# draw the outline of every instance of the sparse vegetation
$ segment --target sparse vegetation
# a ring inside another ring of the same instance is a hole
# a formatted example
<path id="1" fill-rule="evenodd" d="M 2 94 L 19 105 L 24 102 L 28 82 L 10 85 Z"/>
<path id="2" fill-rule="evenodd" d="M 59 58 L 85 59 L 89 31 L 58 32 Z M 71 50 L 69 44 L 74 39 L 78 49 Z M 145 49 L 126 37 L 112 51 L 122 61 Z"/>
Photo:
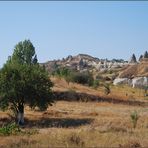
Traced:
<path id="1" fill-rule="evenodd" d="M 110 89 L 110 85 L 108 84 L 104 84 L 104 92 L 106 95 L 110 94 L 111 90 Z"/>
<path id="2" fill-rule="evenodd" d="M 133 126 L 134 130 L 136 128 L 138 119 L 139 119 L 139 115 L 137 111 L 135 111 L 130 114 L 132 115 L 130 115 Z"/>
<path id="3" fill-rule="evenodd" d="M 25 119 L 26 123 L 22 128 L 15 123 L 7 124 L 14 119 L 10 116 L 8 116 L 8 112 L 0 112 L 0 147 L 10 148 L 11 147 L 19 147 L 24 148 L 28 147 L 32 148 L 37 147 L 106 147 L 144 147 L 148 146 L 147 138 L 148 140 L 148 113 L 147 115 L 148 110 L 143 109 L 148 106 L 147 97 L 142 94 L 147 94 L 147 90 L 141 90 L 137 88 L 132 88 L 125 85 L 117 86 L 111 85 L 113 80 L 119 73 L 119 71 L 109 70 L 111 71 L 104 71 L 100 73 L 96 73 L 96 71 L 86 71 L 82 72 L 78 71 L 74 71 L 65 67 L 60 68 L 60 65 L 53 65 L 55 71 L 53 71 L 51 80 L 50 81 L 49 76 L 44 67 L 42 69 L 37 62 L 37 57 L 34 50 L 29 50 L 32 56 L 24 55 L 20 55 L 25 52 L 19 52 L 19 48 L 23 45 L 24 48 L 28 41 L 25 41 L 16 46 L 16 50 L 12 56 L 0 71 L 0 90 L 1 100 L 0 104 L 2 109 L 12 109 L 16 115 L 15 115 L 17 119 L 21 104 L 25 112 Z M 47 106 L 52 103 L 51 88 L 55 84 L 53 88 L 53 94 L 56 99 L 56 103 L 49 107 Z M 136 111 L 132 112 L 134 110 L 141 110 L 140 114 Z M 29 47 L 33 47 L 29 40 Z M 81 60 L 80 65 L 86 63 Z M 131 130 L 131 122 L 134 129 L 135 130 Z M 70 60 L 73 57 L 69 57 Z"/>
<path id="4" fill-rule="evenodd" d="M 0 128 L 0 135 L 6 136 L 19 133 L 20 131 L 21 133 L 21 131 L 19 127 L 16 123 L 11 123 L 6 125 L 5 125 Z"/>
<path id="5" fill-rule="evenodd" d="M 90 72 L 86 72 L 82 73 L 67 69 L 68 68 L 59 68 L 51 75 L 57 76 L 61 78 L 64 78 L 68 83 L 69 85 L 69 82 L 77 83 L 90 86 L 93 86 L 95 82 L 94 81 L 93 76 Z"/>
<path id="6" fill-rule="evenodd" d="M 129 115 L 134 109 L 138 110 L 144 107 L 134 106 L 115 104 L 95 102 L 76 102 L 58 101 L 55 105 L 51 107 L 45 112 L 32 111 L 26 107 L 26 115 L 28 126 L 21 129 L 27 133 L 10 134 L 9 136 L 0 136 L 0 147 L 4 147 L 8 148 L 13 147 L 19 147 L 23 148 L 30 147 L 32 148 L 37 147 L 90 147 L 121 147 L 136 146 L 147 147 L 148 143 L 147 140 L 148 136 L 147 134 L 148 130 L 147 125 L 148 117 L 147 110 L 141 110 L 141 118 L 138 120 L 140 124 L 135 128 L 134 132 L 130 130 L 131 125 L 131 121 L 129 119 Z M 37 128 L 38 132 L 29 133 L 35 128 Z M 6 115 L 0 111 L 0 118 Z"/>
<path id="7" fill-rule="evenodd" d="M 91 86 L 95 89 L 97 89 L 99 85 L 99 80 L 97 79 L 96 78 L 93 82 L 93 86 Z"/>
<path id="8" fill-rule="evenodd" d="M 63 67 L 64 68 L 56 68 L 56 69 L 52 74 L 52 75 L 57 76 L 61 78 L 64 77 L 62 78 L 66 78 L 70 75 L 71 71 L 67 68 Z"/>
<path id="9" fill-rule="evenodd" d="M 74 133 L 73 133 L 69 136 L 68 140 L 72 147 L 74 146 L 83 147 L 84 147 L 84 143 L 85 144 L 83 140 L 78 134 Z"/>

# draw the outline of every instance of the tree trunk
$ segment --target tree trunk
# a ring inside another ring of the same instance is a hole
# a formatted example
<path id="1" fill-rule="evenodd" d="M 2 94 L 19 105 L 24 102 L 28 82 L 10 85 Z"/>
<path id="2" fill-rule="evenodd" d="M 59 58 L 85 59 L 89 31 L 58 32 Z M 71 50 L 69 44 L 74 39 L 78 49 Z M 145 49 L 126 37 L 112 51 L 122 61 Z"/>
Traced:
<path id="1" fill-rule="evenodd" d="M 18 106 L 18 110 L 17 117 L 18 125 L 23 125 L 24 123 L 24 105 L 23 104 L 19 104 Z"/>
<path id="2" fill-rule="evenodd" d="M 18 112 L 18 117 L 17 115 L 18 120 L 18 124 L 21 125 L 25 124 L 24 123 L 24 113 Z"/>

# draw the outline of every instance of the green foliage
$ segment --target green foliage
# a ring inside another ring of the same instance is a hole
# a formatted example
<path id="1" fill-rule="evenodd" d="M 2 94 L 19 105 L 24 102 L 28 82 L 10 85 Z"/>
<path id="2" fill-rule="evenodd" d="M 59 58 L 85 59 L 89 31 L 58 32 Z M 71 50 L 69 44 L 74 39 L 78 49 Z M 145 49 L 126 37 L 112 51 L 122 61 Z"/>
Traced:
<path id="1" fill-rule="evenodd" d="M 108 84 L 104 84 L 104 92 L 106 95 L 110 94 L 111 90 L 110 89 L 110 85 Z"/>
<path id="2" fill-rule="evenodd" d="M 131 118 L 131 120 L 133 124 L 133 128 L 136 128 L 138 119 L 139 119 L 139 115 L 138 115 L 137 111 L 133 111 L 135 112 L 132 112 L 130 116 Z"/>
<path id="3" fill-rule="evenodd" d="M 24 64 L 25 65 L 15 64 L 16 65 L 12 64 L 7 65 L 7 63 L 2 69 L 0 72 L 0 92 L 1 100 L 0 107 L 6 110 L 8 106 L 11 105 L 13 106 L 16 112 L 18 112 L 18 105 L 19 103 L 23 103 L 27 104 L 32 108 L 38 106 L 41 110 L 46 109 L 52 100 L 51 97 L 51 88 L 53 85 L 49 78 L 48 79 L 48 75 L 44 69 L 38 65 L 31 65 L 31 66 Z"/>
<path id="4" fill-rule="evenodd" d="M 36 64 L 37 62 L 37 55 L 35 53 L 35 48 L 31 42 L 30 40 L 25 40 L 21 42 L 20 42 L 15 46 L 14 51 L 12 57 L 11 56 L 12 61 L 14 61 L 20 64 Z"/>
<path id="5" fill-rule="evenodd" d="M 16 45 L 15 48 L 13 55 L 9 58 L 7 62 L 0 71 L 0 93 L 1 99 L 0 104 L 0 108 L 4 110 L 9 108 L 7 107 L 9 107 L 17 114 L 19 111 L 20 104 L 24 106 L 26 104 L 30 106 L 32 108 L 38 107 L 42 110 L 45 110 L 53 101 L 51 95 L 51 88 L 53 85 L 48 76 L 48 74 L 42 66 L 41 68 L 37 62 L 37 57 L 35 54 L 35 50 L 32 44 L 29 40 L 22 42 L 21 42 Z"/>
<path id="6" fill-rule="evenodd" d="M 96 77 L 96 79 L 101 80 L 103 79 L 102 75 L 98 74 Z"/>
<path id="7" fill-rule="evenodd" d="M 9 135 L 16 134 L 22 131 L 20 130 L 19 126 L 14 123 L 10 123 L 10 124 L 4 126 L 0 128 L 0 135 L 8 136 Z"/>
<path id="8" fill-rule="evenodd" d="M 91 74 L 87 72 L 85 73 L 73 72 L 69 77 L 69 81 L 81 84 L 91 86 L 93 85 L 93 81 L 94 81 L 92 74 Z"/>
<path id="9" fill-rule="evenodd" d="M 99 80 L 97 79 L 96 78 L 93 82 L 93 88 L 96 89 L 98 88 L 99 84 Z"/>
<path id="10" fill-rule="evenodd" d="M 71 71 L 68 69 L 64 67 L 62 68 L 57 68 L 53 73 L 53 75 L 55 75 L 59 77 L 64 77 L 65 78 L 69 76 Z"/>
<path id="11" fill-rule="evenodd" d="M 23 134 L 27 135 L 31 135 L 38 134 L 38 130 L 36 129 L 27 129 L 23 131 L 21 129 L 16 123 L 10 123 L 6 125 L 5 125 L 0 128 L 0 136 L 6 136 L 13 135 L 22 134 L 25 135 Z"/>
<path id="12" fill-rule="evenodd" d="M 94 80 L 92 74 L 88 72 L 82 73 L 73 71 L 69 69 L 64 67 L 65 68 L 57 68 L 56 72 L 55 70 L 53 74 L 53 75 L 57 76 L 61 78 L 64 78 L 69 84 L 69 82 L 73 82 L 85 85 L 92 86 L 93 86 L 94 82 Z"/>

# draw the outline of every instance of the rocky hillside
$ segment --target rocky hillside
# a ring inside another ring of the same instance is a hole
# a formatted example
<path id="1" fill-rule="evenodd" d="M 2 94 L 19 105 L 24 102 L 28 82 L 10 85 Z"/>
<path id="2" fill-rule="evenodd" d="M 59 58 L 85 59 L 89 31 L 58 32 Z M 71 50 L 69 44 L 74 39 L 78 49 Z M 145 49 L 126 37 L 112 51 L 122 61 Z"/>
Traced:
<path id="1" fill-rule="evenodd" d="M 141 57 L 139 62 L 134 61 L 136 62 L 129 65 L 122 71 L 121 72 L 119 75 L 120 78 L 127 78 L 142 77 L 148 77 L 148 57 L 144 57 L 144 55 L 142 59 Z"/>
<path id="2" fill-rule="evenodd" d="M 146 86 L 148 82 L 148 53 L 147 51 L 144 53 L 145 54 L 140 56 L 139 60 L 137 60 L 135 55 L 133 54 L 129 61 L 125 61 L 121 59 L 112 59 L 114 60 L 101 59 L 84 54 L 79 54 L 75 56 L 69 56 L 60 60 L 55 60 L 40 64 L 43 66 L 51 73 L 60 68 L 66 67 L 66 68 L 81 72 L 90 71 L 88 72 L 93 72 L 95 78 L 98 74 L 101 74 L 101 77 L 107 77 L 115 81 L 112 83 L 116 85 L 119 84 L 129 84 L 129 85 L 134 87 L 137 86 Z"/>
<path id="3" fill-rule="evenodd" d="M 44 65 L 46 69 L 50 72 L 51 72 L 57 68 L 58 67 L 66 67 L 70 69 L 76 70 L 82 72 L 89 70 L 90 71 L 94 71 L 99 72 L 101 71 L 112 70 L 116 69 L 121 68 L 129 64 L 128 62 L 121 59 L 115 59 L 111 60 L 103 59 L 96 58 L 89 55 L 83 54 L 79 54 L 75 56 L 69 56 L 60 60 L 49 61 L 40 65 Z"/>
<path id="4" fill-rule="evenodd" d="M 141 55 L 138 62 L 137 61 L 135 55 L 133 55 L 129 63 L 132 63 L 128 65 L 127 66 L 127 67 L 119 73 L 119 76 L 115 79 L 113 83 L 114 85 L 123 84 L 127 84 L 133 87 L 138 87 L 148 89 L 148 53 L 147 51 L 143 54 L 145 55 Z"/>

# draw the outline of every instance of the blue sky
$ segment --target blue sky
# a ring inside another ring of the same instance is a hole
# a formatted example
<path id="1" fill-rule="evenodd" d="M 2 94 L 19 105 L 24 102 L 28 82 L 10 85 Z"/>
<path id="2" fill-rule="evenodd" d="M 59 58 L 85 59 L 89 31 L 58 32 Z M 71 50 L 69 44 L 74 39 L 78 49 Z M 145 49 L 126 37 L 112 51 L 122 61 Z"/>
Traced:
<path id="1" fill-rule="evenodd" d="M 81 53 L 89 54 L 96 57 L 101 58 L 106 58 L 110 59 L 115 58 L 121 58 L 128 60 L 133 52 L 138 57 L 146 50 L 148 50 L 148 2 L 139 2 L 133 1 L 129 2 L 123 1 L 104 1 L 106 2 L 96 1 L 80 1 L 82 2 L 74 1 L 54 1 L 46 1 L 42 2 L 36 1 L 28 2 L 30 1 L 19 2 L 15 1 L 11 2 L 0 1 L 0 67 L 6 62 L 8 56 L 12 54 L 14 47 L 19 41 L 26 39 L 30 39 L 35 47 L 38 56 L 39 62 L 43 62 L 54 59 L 60 59 L 69 55 L 75 55 Z"/>

